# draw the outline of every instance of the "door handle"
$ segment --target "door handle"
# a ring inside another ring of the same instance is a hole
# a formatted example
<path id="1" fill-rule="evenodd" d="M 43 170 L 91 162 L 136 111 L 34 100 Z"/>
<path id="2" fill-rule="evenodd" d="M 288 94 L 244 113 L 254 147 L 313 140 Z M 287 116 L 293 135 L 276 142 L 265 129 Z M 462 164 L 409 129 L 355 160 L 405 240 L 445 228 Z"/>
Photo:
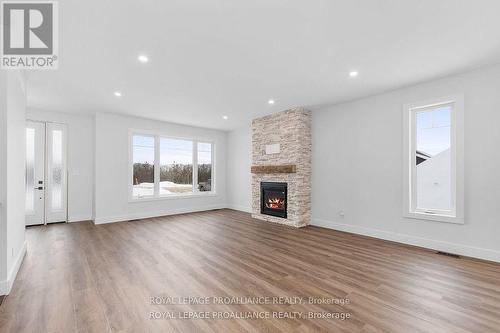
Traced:
<path id="1" fill-rule="evenodd" d="M 33 189 L 39 190 L 43 190 L 43 187 L 36 187 Z"/>

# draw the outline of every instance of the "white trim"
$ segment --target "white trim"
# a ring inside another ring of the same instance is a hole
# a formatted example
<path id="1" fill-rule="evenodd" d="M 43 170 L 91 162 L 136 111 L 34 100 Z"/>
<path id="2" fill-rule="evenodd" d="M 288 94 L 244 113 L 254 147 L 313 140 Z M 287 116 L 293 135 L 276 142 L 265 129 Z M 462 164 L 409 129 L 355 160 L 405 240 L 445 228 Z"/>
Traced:
<path id="1" fill-rule="evenodd" d="M 227 208 L 244 212 L 248 213 L 252 213 L 252 208 L 251 206 L 235 205 L 229 204 L 228 203 Z"/>
<path id="2" fill-rule="evenodd" d="M 152 130 L 146 130 L 134 128 L 129 128 L 129 136 L 133 134 L 149 136 L 158 136 L 166 138 L 173 139 L 192 141 L 196 141 L 208 143 L 213 143 L 216 141 L 212 138 L 210 138 L 202 136 L 175 136 L 169 134 L 168 132 Z"/>
<path id="3" fill-rule="evenodd" d="M 192 140 L 192 189 L 192 193 L 198 193 L 198 141 L 194 140 Z"/>
<path id="4" fill-rule="evenodd" d="M 463 94 L 458 94 L 454 95 L 409 104 L 403 105 L 403 124 L 402 128 L 403 144 L 403 216 L 407 218 L 421 219 L 458 224 L 464 224 L 464 98 Z M 451 103 L 452 107 L 451 149 L 452 169 L 452 212 L 426 211 L 417 210 L 415 206 L 415 195 L 412 193 L 415 186 L 414 170 L 416 149 L 414 146 L 414 141 L 410 139 L 414 134 L 415 116 L 415 111 L 434 107 Z"/>
<path id="5" fill-rule="evenodd" d="M 92 220 L 92 216 L 90 215 L 80 214 L 78 215 L 74 215 L 69 217 L 68 222 L 75 222 L 90 221 Z"/>
<path id="6" fill-rule="evenodd" d="M 161 154 L 160 145 L 160 136 L 156 135 L 154 138 L 155 147 L 154 148 L 154 162 L 153 160 L 154 168 L 154 196 L 157 197 L 160 195 L 160 158 Z M 132 159 L 131 163 L 132 167 L 132 175 L 133 173 L 133 169 L 134 163 Z M 130 193 L 131 196 L 134 193 Z M 140 197 L 139 197 L 135 199 L 140 199 Z M 129 177 L 129 181 L 130 183 L 130 179 Z M 133 189 L 133 185 L 132 183 L 132 187 Z"/>
<path id="7" fill-rule="evenodd" d="M 27 245 L 26 241 L 25 241 L 14 262 L 6 280 L 0 282 L 0 295 L 8 295 L 12 289 L 13 286 L 17 275 L 22 263 L 27 251 Z"/>
<path id="8" fill-rule="evenodd" d="M 194 192 L 179 194 L 175 194 L 161 195 L 157 197 L 150 196 L 138 198 L 129 199 L 128 202 L 131 203 L 135 203 L 155 201 L 169 200 L 182 199 L 196 198 L 205 197 L 215 197 L 218 195 L 217 194 L 211 191 L 201 192 L 197 191 L 199 192 Z"/>
<path id="9" fill-rule="evenodd" d="M 218 209 L 222 209 L 228 206 L 224 204 L 215 204 L 213 205 L 200 206 L 192 208 L 188 208 L 174 209 L 165 211 L 161 211 L 150 213 L 134 213 L 123 215 L 118 216 L 98 217 L 94 219 L 94 225 L 118 222 L 122 222 L 139 219 L 144 219 L 158 217 L 173 215 L 198 212 Z"/>
<path id="10" fill-rule="evenodd" d="M 438 251 L 441 251 L 479 259 L 497 262 L 500 262 L 500 251 L 454 243 L 446 242 L 425 238 L 418 237 L 399 233 L 370 228 L 354 225 L 338 223 L 321 219 L 313 218 L 311 225 L 361 235 L 367 236 L 390 241 L 421 247 Z"/>

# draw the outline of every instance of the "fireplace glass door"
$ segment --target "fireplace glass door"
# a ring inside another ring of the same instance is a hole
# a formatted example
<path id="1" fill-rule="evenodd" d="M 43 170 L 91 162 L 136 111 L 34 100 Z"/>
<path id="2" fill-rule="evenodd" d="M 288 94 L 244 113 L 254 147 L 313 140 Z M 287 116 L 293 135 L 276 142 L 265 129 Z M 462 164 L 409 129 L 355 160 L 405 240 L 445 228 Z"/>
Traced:
<path id="1" fill-rule="evenodd" d="M 287 183 L 265 182 L 261 182 L 261 214 L 263 214 L 285 218 L 287 217 Z"/>

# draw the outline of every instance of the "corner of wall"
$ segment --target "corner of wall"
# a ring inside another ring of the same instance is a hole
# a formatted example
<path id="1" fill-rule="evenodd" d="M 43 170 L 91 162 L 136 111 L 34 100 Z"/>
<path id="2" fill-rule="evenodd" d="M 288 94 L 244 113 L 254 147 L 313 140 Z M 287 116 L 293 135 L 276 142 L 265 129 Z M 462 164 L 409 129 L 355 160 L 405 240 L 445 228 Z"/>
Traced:
<path id="1" fill-rule="evenodd" d="M 6 87 L 7 83 L 7 78 L 6 71 L 0 71 L 0 294 L 3 294 L 3 282 L 7 277 L 7 239 L 6 235 L 7 231 L 6 214 L 6 182 L 7 176 L 6 165 L 7 129 L 7 91 Z"/>
<path id="2" fill-rule="evenodd" d="M 0 281 L 0 295 L 8 295 L 12 289 L 13 285 L 14 285 L 15 279 L 18 273 L 25 256 L 27 252 L 27 244 L 25 240 L 20 251 L 19 251 L 7 276 L 6 280 Z"/>
<path id="3" fill-rule="evenodd" d="M 0 290 L 3 295 L 9 293 L 26 251 L 24 203 L 25 199 L 25 174 L 24 167 L 18 168 L 25 165 L 25 155 L 23 143 L 25 139 L 26 99 L 25 74 L 21 72 L 10 72 L 5 75 L 0 74 L 0 92 L 1 96 L 0 113 L 0 158 L 1 162 L 0 169 L 0 200 L 2 204 L 0 208 L 0 282 Z"/>

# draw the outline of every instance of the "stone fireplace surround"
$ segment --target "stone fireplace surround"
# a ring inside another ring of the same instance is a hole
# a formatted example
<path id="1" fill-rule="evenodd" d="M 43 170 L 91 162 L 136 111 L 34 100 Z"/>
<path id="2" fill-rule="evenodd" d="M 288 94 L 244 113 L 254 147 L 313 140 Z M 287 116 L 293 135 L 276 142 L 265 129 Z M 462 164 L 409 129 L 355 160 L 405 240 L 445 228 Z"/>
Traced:
<path id="1" fill-rule="evenodd" d="M 294 227 L 303 227 L 309 224 L 311 219 L 311 150 L 312 146 L 311 135 L 311 112 L 302 108 L 296 108 L 255 119 L 252 122 L 252 217 L 271 222 L 283 224 Z M 288 184 L 287 212 L 287 218 L 264 215 L 260 213 L 261 195 L 260 182 L 282 182 Z M 279 152 L 271 153 L 266 153 L 266 146 L 279 144 Z M 296 166 L 293 168 L 281 166 Z"/>

